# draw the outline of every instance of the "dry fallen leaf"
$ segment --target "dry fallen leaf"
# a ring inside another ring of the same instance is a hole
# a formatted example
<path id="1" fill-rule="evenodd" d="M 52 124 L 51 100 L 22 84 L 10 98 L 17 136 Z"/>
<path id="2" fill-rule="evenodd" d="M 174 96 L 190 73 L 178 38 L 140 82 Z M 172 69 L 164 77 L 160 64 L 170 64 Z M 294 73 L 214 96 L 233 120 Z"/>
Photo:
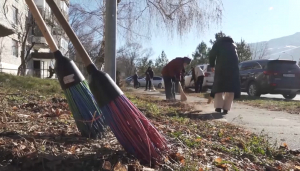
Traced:
<path id="1" fill-rule="evenodd" d="M 76 150 L 76 146 L 72 146 L 70 149 L 70 153 L 73 154 L 75 154 Z"/>
<path id="2" fill-rule="evenodd" d="M 62 110 L 60 109 L 56 109 L 55 113 L 58 117 L 60 115 Z"/>
<path id="3" fill-rule="evenodd" d="M 195 142 L 201 142 L 201 138 L 197 138 L 196 140 L 195 138 Z"/>
<path id="4" fill-rule="evenodd" d="M 174 161 L 179 162 L 183 165 L 185 164 L 185 158 L 179 153 L 172 153 L 168 156 Z"/>
<path id="5" fill-rule="evenodd" d="M 12 109 L 14 110 L 18 110 L 18 107 L 17 106 L 13 106 Z"/>
<path id="6" fill-rule="evenodd" d="M 127 168 L 120 162 L 118 162 L 115 166 L 113 170 L 114 171 L 127 171 Z"/>
<path id="7" fill-rule="evenodd" d="M 295 166 L 295 171 L 300 171 L 300 166 Z"/>
<path id="8" fill-rule="evenodd" d="M 283 143 L 283 147 L 287 148 L 288 147 L 287 143 Z"/>
<path id="9" fill-rule="evenodd" d="M 22 150 L 26 149 L 26 146 L 24 145 L 20 145 L 20 149 Z"/>
<path id="10" fill-rule="evenodd" d="M 214 161 L 216 166 L 222 168 L 227 168 L 227 165 L 223 163 L 222 159 L 220 158 L 216 158 L 215 161 Z"/>
<path id="11" fill-rule="evenodd" d="M 108 161 L 104 161 L 102 168 L 105 170 L 111 170 L 111 163 Z"/>
<path id="12" fill-rule="evenodd" d="M 198 171 L 205 171 L 201 168 L 200 167 Z"/>
<path id="13" fill-rule="evenodd" d="M 220 164 L 222 161 L 222 159 L 220 158 L 216 158 L 215 161 L 215 163 Z"/>

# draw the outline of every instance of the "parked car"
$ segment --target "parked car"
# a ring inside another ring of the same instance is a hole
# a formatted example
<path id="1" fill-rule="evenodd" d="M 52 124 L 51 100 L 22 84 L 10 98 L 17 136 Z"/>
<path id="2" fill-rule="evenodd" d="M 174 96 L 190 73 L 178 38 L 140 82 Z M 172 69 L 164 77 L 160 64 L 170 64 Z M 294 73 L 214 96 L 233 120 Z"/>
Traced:
<path id="1" fill-rule="evenodd" d="M 132 83 L 133 85 L 133 76 L 130 76 L 124 79 L 127 85 L 130 85 Z M 140 79 L 144 77 L 139 77 L 139 79 Z"/>
<path id="2" fill-rule="evenodd" d="M 199 65 L 204 72 L 205 76 L 203 81 L 203 85 L 202 86 L 204 91 L 208 90 L 207 89 L 212 87 L 214 80 L 214 71 L 213 73 L 209 64 L 202 64 L 204 65 Z M 185 88 L 194 88 L 195 86 L 195 85 L 194 81 L 191 81 L 192 76 L 192 72 L 191 69 L 185 77 Z"/>
<path id="3" fill-rule="evenodd" d="M 131 85 L 130 84 L 133 80 L 132 81 L 133 77 L 134 76 L 130 76 L 124 79 L 127 85 Z"/>
<path id="4" fill-rule="evenodd" d="M 239 63 L 241 86 L 241 92 L 247 92 L 249 96 L 259 97 L 263 94 L 282 94 L 284 98 L 288 99 L 292 99 L 299 93 L 300 89 L 300 69 L 296 62 L 297 61 L 285 60 L 250 60 L 252 61 L 247 61 Z"/>
<path id="5" fill-rule="evenodd" d="M 164 88 L 164 83 L 163 78 L 158 76 L 154 76 L 153 79 L 153 83 L 152 83 L 155 87 L 160 88 Z M 139 85 L 139 87 L 145 87 L 146 85 L 146 81 L 145 76 L 144 78 L 140 78 L 138 79 Z"/>

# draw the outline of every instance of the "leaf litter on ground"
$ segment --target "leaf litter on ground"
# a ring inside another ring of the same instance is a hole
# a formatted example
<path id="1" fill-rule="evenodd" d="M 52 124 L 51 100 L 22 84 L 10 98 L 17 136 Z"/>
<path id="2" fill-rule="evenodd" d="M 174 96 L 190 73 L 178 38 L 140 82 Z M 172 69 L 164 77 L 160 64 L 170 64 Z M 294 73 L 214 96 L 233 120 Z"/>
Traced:
<path id="1" fill-rule="evenodd" d="M 140 164 L 138 160 L 126 153 L 116 139 L 111 131 L 108 131 L 104 138 L 99 140 L 88 139 L 80 136 L 65 99 L 56 94 L 43 95 L 22 90 L 17 93 L 12 93 L 0 88 L 0 112 L 0 164 L 1 170 L 74 170 L 153 170 L 182 170 L 191 171 L 219 169 L 228 170 L 264 170 L 268 167 L 284 170 L 295 169 L 299 166 L 299 153 L 293 152 L 286 148 L 276 148 L 268 144 L 267 140 L 233 125 L 226 123 L 210 121 L 203 121 L 196 117 L 191 118 L 188 114 L 195 111 L 193 105 L 180 102 L 173 103 L 134 94 L 134 92 L 128 92 L 127 96 L 151 121 L 167 138 L 169 142 L 170 149 L 163 162 L 151 169 Z M 284 147 L 289 145 L 283 143 Z"/>

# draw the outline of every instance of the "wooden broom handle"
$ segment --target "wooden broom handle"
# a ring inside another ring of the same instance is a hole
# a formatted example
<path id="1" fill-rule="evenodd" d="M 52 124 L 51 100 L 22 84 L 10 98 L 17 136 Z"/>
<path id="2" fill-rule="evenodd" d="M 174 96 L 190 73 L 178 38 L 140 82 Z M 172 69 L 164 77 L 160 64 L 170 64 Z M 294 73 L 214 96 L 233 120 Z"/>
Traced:
<path id="1" fill-rule="evenodd" d="M 54 52 L 58 50 L 58 48 L 45 23 L 37 7 L 33 1 L 34 0 L 25 0 L 33 17 L 34 17 L 35 21 L 42 33 L 48 43 L 49 46 L 51 51 Z"/>
<path id="2" fill-rule="evenodd" d="M 60 24 L 66 33 L 82 60 L 86 67 L 87 66 L 93 63 L 90 57 L 81 43 L 71 27 L 66 19 L 56 4 L 53 0 L 46 0 L 46 1 L 57 19 Z"/>

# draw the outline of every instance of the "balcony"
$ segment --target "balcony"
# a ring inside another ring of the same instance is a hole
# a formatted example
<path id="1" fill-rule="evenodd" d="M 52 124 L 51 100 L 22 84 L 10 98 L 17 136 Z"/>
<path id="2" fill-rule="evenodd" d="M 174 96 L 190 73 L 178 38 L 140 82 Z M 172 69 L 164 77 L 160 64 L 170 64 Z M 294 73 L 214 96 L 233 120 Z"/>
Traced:
<path id="1" fill-rule="evenodd" d="M 38 8 L 39 11 L 46 23 L 47 24 L 48 24 L 52 25 L 54 21 L 54 20 L 52 16 L 51 11 L 44 8 Z"/>
<path id="2" fill-rule="evenodd" d="M 32 36 L 32 42 L 35 42 L 35 45 L 33 47 L 34 50 L 39 50 L 41 48 L 47 48 L 49 47 L 47 42 L 45 38 L 44 37 Z"/>

